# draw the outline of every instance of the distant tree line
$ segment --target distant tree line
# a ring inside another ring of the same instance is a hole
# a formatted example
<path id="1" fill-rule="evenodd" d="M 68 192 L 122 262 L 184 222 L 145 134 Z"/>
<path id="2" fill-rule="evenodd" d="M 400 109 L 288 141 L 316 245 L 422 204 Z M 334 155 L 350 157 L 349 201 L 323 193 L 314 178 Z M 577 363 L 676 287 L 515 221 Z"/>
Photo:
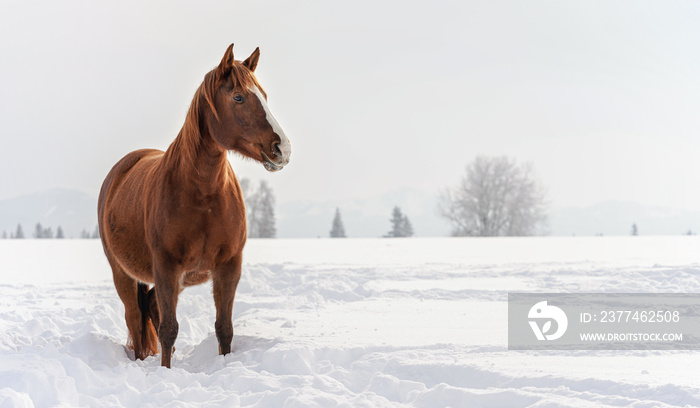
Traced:
<path id="1" fill-rule="evenodd" d="M 82 239 L 96 239 L 100 238 L 98 226 L 95 226 L 95 227 L 92 233 L 90 233 L 87 229 L 83 229 L 81 232 L 80 237 Z"/>
<path id="2" fill-rule="evenodd" d="M 452 224 L 452 236 L 518 236 L 545 234 L 548 202 L 544 187 L 535 179 L 532 164 L 520 164 L 508 157 L 478 156 L 467 165 L 465 174 L 457 185 L 443 190 L 439 197 L 437 212 Z M 267 182 L 262 180 L 255 186 L 247 177 L 239 180 L 246 207 L 248 238 L 273 238 L 277 237 L 275 207 L 276 202 L 273 190 Z M 412 223 L 399 206 L 394 206 L 389 219 L 391 229 L 382 237 L 391 238 L 412 237 L 414 233 Z M 61 225 L 54 231 L 37 223 L 31 237 L 37 239 L 59 239 L 66 238 Z M 343 222 L 340 208 L 336 208 L 329 233 L 330 238 L 347 238 L 347 233 Z M 24 239 L 26 234 L 19 223 L 14 232 L 2 231 L 1 239 Z M 78 238 L 87 239 L 99 238 L 99 232 L 96 226 L 93 231 L 83 229 Z M 634 236 L 641 234 L 635 222 L 629 233 Z M 696 235 L 691 229 L 684 234 Z"/>
<path id="3" fill-rule="evenodd" d="M 410 237 L 414 235 L 412 224 L 406 215 L 404 215 L 399 207 L 395 205 L 390 219 L 391 229 L 384 237 L 387 238 L 391 238 Z M 337 208 L 332 222 L 332 226 L 329 234 L 330 238 L 347 238 L 339 207 Z"/>
<path id="4" fill-rule="evenodd" d="M 44 227 L 41 223 L 37 223 L 31 237 L 35 239 L 62 239 L 66 238 L 64 231 L 60 225 L 59 225 L 54 233 L 51 227 Z M 2 239 L 22 239 L 26 238 L 24 231 L 21 224 L 18 224 L 16 229 L 9 234 L 5 230 L 0 237 Z M 99 238 L 99 233 L 97 225 L 91 234 L 86 228 L 81 232 L 80 239 L 94 239 Z"/>
<path id="5" fill-rule="evenodd" d="M 514 160 L 507 157 L 495 157 L 479 156 L 467 165 L 466 173 L 458 185 L 444 190 L 439 198 L 438 213 L 453 225 L 452 236 L 511 236 L 534 235 L 543 233 L 547 218 L 547 200 L 544 188 L 534 177 L 531 164 L 519 164 Z M 414 235 L 413 227 L 407 215 L 403 214 L 400 207 L 394 206 L 389 220 L 391 228 L 383 237 L 390 238 L 410 237 Z M 343 238 L 347 236 L 339 208 L 336 208 L 329 235 L 332 238 Z"/>
<path id="6" fill-rule="evenodd" d="M 54 239 L 54 233 L 50 227 L 45 227 L 47 228 L 42 227 L 41 223 L 37 223 L 35 227 L 35 231 L 33 234 L 33 238 L 38 239 Z M 59 226 L 57 230 L 56 238 L 64 238 L 62 228 Z"/>

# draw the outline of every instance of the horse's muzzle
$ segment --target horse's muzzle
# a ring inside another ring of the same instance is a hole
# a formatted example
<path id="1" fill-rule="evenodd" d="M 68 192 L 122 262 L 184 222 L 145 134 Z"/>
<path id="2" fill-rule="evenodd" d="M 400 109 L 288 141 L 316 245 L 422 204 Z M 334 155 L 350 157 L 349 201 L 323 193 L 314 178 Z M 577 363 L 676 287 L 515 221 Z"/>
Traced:
<path id="1" fill-rule="evenodd" d="M 261 152 L 265 169 L 271 172 L 275 172 L 280 170 L 284 168 L 289 162 L 289 158 L 284 158 L 280 155 L 277 156 L 281 159 L 274 161 L 268 156 L 263 152 Z"/>

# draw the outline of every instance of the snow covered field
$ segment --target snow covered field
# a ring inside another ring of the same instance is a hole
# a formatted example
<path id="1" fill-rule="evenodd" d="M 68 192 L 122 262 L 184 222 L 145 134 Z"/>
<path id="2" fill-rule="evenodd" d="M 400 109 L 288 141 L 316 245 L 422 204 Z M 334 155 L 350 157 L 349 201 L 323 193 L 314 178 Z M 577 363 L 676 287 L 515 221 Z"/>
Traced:
<path id="1" fill-rule="evenodd" d="M 700 407 L 700 351 L 507 351 L 507 295 L 508 291 L 567 292 L 700 292 L 700 237 L 673 237 L 641 237 L 437 239 L 249 240 L 245 255 L 244 273 L 234 304 L 234 352 L 226 357 L 218 356 L 214 328 L 214 307 L 209 283 L 183 291 L 178 308 L 180 327 L 171 371 L 159 367 L 159 357 L 131 362 L 124 348 L 126 333 L 122 307 L 111 282 L 111 275 L 98 240 L 0 240 L 0 407 L 94 406 L 349 407 Z"/>

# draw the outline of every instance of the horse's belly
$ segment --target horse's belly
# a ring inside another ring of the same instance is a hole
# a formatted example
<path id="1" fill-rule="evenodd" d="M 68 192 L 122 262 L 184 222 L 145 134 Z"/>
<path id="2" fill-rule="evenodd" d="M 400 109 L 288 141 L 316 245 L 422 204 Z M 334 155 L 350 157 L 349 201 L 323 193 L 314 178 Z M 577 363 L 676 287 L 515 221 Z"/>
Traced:
<path id="1" fill-rule="evenodd" d="M 116 260 L 127 274 L 139 281 L 153 283 L 152 262 L 152 256 L 144 240 L 136 234 L 123 234 L 117 233 L 110 237 L 113 243 L 118 241 L 118 244 L 111 246 L 111 254 Z"/>
<path id="2" fill-rule="evenodd" d="M 212 275 L 211 270 L 204 270 L 200 271 L 193 271 L 185 273 L 183 276 L 181 284 L 184 287 L 192 286 L 201 284 L 206 282 L 210 280 Z"/>

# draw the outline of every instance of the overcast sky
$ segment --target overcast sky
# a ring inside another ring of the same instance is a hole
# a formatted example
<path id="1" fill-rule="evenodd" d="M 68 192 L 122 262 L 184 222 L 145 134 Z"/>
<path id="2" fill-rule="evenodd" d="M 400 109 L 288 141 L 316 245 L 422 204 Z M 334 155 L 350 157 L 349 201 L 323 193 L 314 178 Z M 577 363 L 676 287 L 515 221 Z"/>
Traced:
<path id="1" fill-rule="evenodd" d="M 96 195 L 105 175 L 116 161 L 131 150 L 146 147 L 166 149 L 179 131 L 193 94 L 206 72 L 217 64 L 231 41 L 237 59 L 243 60 L 259 45 L 262 54 L 256 74 L 269 95 L 269 105 L 293 144 L 291 164 L 281 172 L 270 175 L 259 164 L 230 158 L 239 177 L 264 178 L 272 184 L 279 201 L 364 198 L 406 186 L 433 194 L 459 180 L 467 163 L 478 154 L 505 155 L 533 163 L 554 207 L 583 206 L 606 200 L 625 200 L 700 210 L 700 3 L 693 1 L 392 1 L 360 0 L 351 2 L 301 1 L 191 2 L 4 1 L 0 22 L 0 199 L 55 186 L 78 188 Z"/>

